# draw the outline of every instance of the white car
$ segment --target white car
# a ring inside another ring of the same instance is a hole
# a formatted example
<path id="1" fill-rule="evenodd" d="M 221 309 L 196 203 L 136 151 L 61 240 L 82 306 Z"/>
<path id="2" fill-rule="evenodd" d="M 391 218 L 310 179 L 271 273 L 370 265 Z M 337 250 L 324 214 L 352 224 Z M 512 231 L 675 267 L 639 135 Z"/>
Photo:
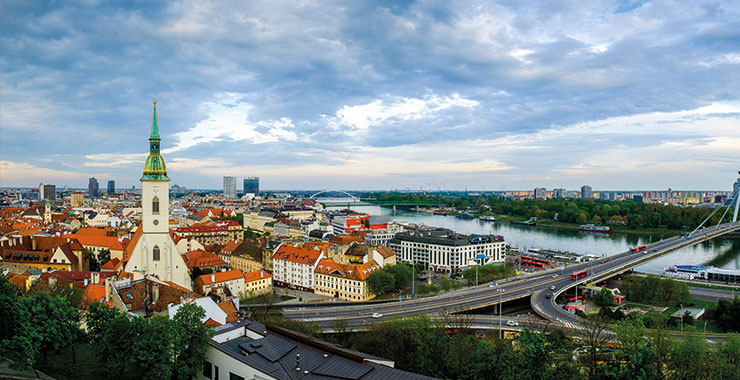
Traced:
<path id="1" fill-rule="evenodd" d="M 508 321 L 507 321 L 506 325 L 509 326 L 519 326 L 518 322 L 514 321 L 510 321 L 512 320 Z"/>
<path id="2" fill-rule="evenodd" d="M 382 317 L 384 316 L 380 313 L 373 313 L 371 317 L 377 319 Z"/>
<path id="3" fill-rule="evenodd" d="M 551 287 L 550 285 L 550 290 L 555 290 L 555 286 L 553 284 Z"/>

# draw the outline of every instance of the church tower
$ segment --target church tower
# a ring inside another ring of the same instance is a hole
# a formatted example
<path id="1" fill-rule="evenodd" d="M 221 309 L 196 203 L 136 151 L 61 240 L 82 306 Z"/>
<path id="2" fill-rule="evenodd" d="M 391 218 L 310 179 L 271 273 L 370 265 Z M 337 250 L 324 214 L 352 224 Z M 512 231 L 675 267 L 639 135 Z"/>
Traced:
<path id="1" fill-rule="evenodd" d="M 141 179 L 142 187 L 141 205 L 142 209 L 142 221 L 130 244 L 133 250 L 126 249 L 125 258 L 126 263 L 125 271 L 132 273 L 137 277 L 145 275 L 153 275 L 164 281 L 171 281 L 186 288 L 191 289 L 191 283 L 186 264 L 177 250 L 169 230 L 169 181 L 164 160 L 160 153 L 160 140 L 156 107 L 156 99 L 154 103 L 150 137 L 149 142 L 150 150 Z"/>
<path id="2" fill-rule="evenodd" d="M 156 99 L 154 102 L 151 130 L 151 134 L 149 140 L 150 144 L 150 152 L 145 164 L 143 175 L 141 179 L 142 187 L 142 228 L 144 234 L 169 234 L 169 183 L 170 179 L 167 177 L 166 168 L 164 160 L 160 154 L 160 140 L 156 108 Z"/>

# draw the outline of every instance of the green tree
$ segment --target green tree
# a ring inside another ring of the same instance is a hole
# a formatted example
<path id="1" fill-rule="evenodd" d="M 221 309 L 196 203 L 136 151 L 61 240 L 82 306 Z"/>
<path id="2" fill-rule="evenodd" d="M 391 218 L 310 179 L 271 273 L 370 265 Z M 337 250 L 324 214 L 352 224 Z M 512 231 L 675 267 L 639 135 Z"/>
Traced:
<path id="1" fill-rule="evenodd" d="M 713 357 L 712 363 L 713 363 L 709 376 L 709 380 L 728 380 L 737 379 L 740 372 L 740 337 L 736 334 L 729 334 L 724 343 L 719 345 Z"/>
<path id="2" fill-rule="evenodd" d="M 110 260 L 110 250 L 108 249 L 101 249 L 98 253 L 97 257 L 97 261 L 102 265 L 106 263 Z"/>
<path id="3" fill-rule="evenodd" d="M 121 315 L 121 312 L 117 309 L 111 308 L 104 304 L 96 302 L 91 302 L 84 316 L 87 329 L 88 339 L 94 344 L 98 344 L 102 341 L 108 325 L 112 320 Z"/>
<path id="4" fill-rule="evenodd" d="M 416 278 L 415 277 L 416 272 L 414 266 L 404 263 L 397 263 L 399 264 L 390 265 L 384 270 L 386 271 L 394 276 L 395 280 L 395 290 L 397 291 L 408 287 L 411 285 L 412 277 Z"/>
<path id="5" fill-rule="evenodd" d="M 131 361 L 135 377 L 147 380 L 167 379 L 172 377 L 173 367 L 172 355 L 173 349 L 173 327 L 170 319 L 166 316 L 154 316 L 150 318 L 134 318 L 131 322 L 132 329 L 139 333 L 135 340 L 127 342 L 133 347 L 133 357 Z M 188 378 L 193 379 L 194 374 Z"/>
<path id="6" fill-rule="evenodd" d="M 201 321 L 205 316 L 205 311 L 199 306 L 193 303 L 189 303 L 179 308 L 172 321 L 173 325 L 174 353 L 174 362 L 173 379 L 183 380 L 195 378 L 197 371 L 202 367 L 205 360 L 209 342 L 212 337 L 212 330 L 205 327 Z"/>
<path id="7" fill-rule="evenodd" d="M 35 362 L 37 347 L 34 342 L 40 340 L 32 335 L 36 331 L 31 329 L 30 322 L 30 316 L 27 310 L 19 306 L 18 293 L 16 286 L 12 284 L 2 275 L 0 275 L 0 356 L 10 359 L 14 362 L 13 368 L 23 370 L 32 368 Z"/>
<path id="8" fill-rule="evenodd" d="M 585 213 L 579 213 L 575 221 L 578 224 L 583 224 L 587 222 L 588 218 Z"/>
<path id="9" fill-rule="evenodd" d="M 601 288 L 601 290 L 594 295 L 594 302 L 599 306 L 608 306 L 612 305 L 614 296 L 610 290 L 606 288 Z"/>
<path id="10" fill-rule="evenodd" d="M 39 292 L 27 297 L 19 298 L 18 307 L 25 310 L 29 315 L 28 336 L 38 350 L 43 354 L 44 362 L 47 362 L 49 350 L 58 351 L 74 343 L 79 335 L 78 313 L 63 297 L 53 296 L 45 292 Z"/>
<path id="11" fill-rule="evenodd" d="M 369 292 L 378 295 L 380 295 L 393 292 L 396 288 L 396 279 L 394 275 L 384 270 L 372 272 L 368 277 L 367 284 Z"/>
<path id="12" fill-rule="evenodd" d="M 594 215 L 593 219 L 592 217 L 592 222 L 595 224 L 601 224 L 602 220 L 602 218 L 598 215 Z"/>
<path id="13" fill-rule="evenodd" d="M 702 337 L 693 333 L 689 333 L 685 338 L 677 343 L 672 355 L 670 357 L 670 365 L 672 374 L 671 378 L 677 380 L 695 380 L 706 379 L 709 372 L 708 363 L 708 346 L 706 340 Z"/>

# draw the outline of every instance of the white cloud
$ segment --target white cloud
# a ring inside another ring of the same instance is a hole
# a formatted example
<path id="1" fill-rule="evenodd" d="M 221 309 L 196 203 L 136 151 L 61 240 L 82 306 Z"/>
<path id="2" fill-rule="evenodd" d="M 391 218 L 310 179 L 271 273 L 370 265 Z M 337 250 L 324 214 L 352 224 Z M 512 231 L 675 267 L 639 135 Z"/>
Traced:
<path id="1" fill-rule="evenodd" d="M 470 108 L 477 107 L 480 103 L 474 100 L 466 99 L 456 93 L 449 96 L 441 96 L 434 94 L 421 98 L 394 97 L 388 102 L 377 100 L 367 104 L 352 106 L 345 106 L 336 112 L 336 116 L 326 118 L 330 126 L 344 131 L 366 130 L 373 126 L 385 123 L 431 118 L 440 112 L 453 107 Z"/>
<path id="2" fill-rule="evenodd" d="M 178 139 L 177 144 L 172 148 L 163 150 L 162 153 L 170 153 L 190 148 L 199 144 L 221 141 L 249 141 L 255 144 L 283 141 L 296 141 L 298 138 L 291 120 L 284 117 L 277 120 L 250 122 L 248 118 L 253 105 L 243 100 L 244 95 L 237 93 L 224 93 L 216 95 L 217 100 L 203 104 L 207 114 L 207 118 L 199 122 L 192 128 L 186 131 L 175 134 Z"/>
<path id="3" fill-rule="evenodd" d="M 83 173 L 45 168 L 36 166 L 28 163 L 0 160 L 0 186 L 37 186 L 39 182 L 66 181 L 83 181 L 90 176 L 86 173 Z"/>
<path id="4" fill-rule="evenodd" d="M 99 154 L 94 154 L 86 155 L 85 157 L 88 161 L 83 164 L 84 166 L 91 167 L 117 167 L 137 163 L 141 163 L 143 165 L 149 153 L 101 153 Z"/>

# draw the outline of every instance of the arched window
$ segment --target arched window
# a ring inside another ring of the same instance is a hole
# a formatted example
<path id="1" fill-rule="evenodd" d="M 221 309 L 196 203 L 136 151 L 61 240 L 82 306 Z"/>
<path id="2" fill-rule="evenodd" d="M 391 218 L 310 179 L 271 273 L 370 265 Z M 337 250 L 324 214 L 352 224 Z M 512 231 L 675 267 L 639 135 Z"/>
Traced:
<path id="1" fill-rule="evenodd" d="M 159 261 L 160 259 L 160 251 L 159 247 L 155 245 L 153 249 L 153 260 L 155 261 Z"/>
<path id="2" fill-rule="evenodd" d="M 159 214 L 159 198 L 156 196 L 155 195 L 152 201 L 152 210 L 153 214 Z"/>

